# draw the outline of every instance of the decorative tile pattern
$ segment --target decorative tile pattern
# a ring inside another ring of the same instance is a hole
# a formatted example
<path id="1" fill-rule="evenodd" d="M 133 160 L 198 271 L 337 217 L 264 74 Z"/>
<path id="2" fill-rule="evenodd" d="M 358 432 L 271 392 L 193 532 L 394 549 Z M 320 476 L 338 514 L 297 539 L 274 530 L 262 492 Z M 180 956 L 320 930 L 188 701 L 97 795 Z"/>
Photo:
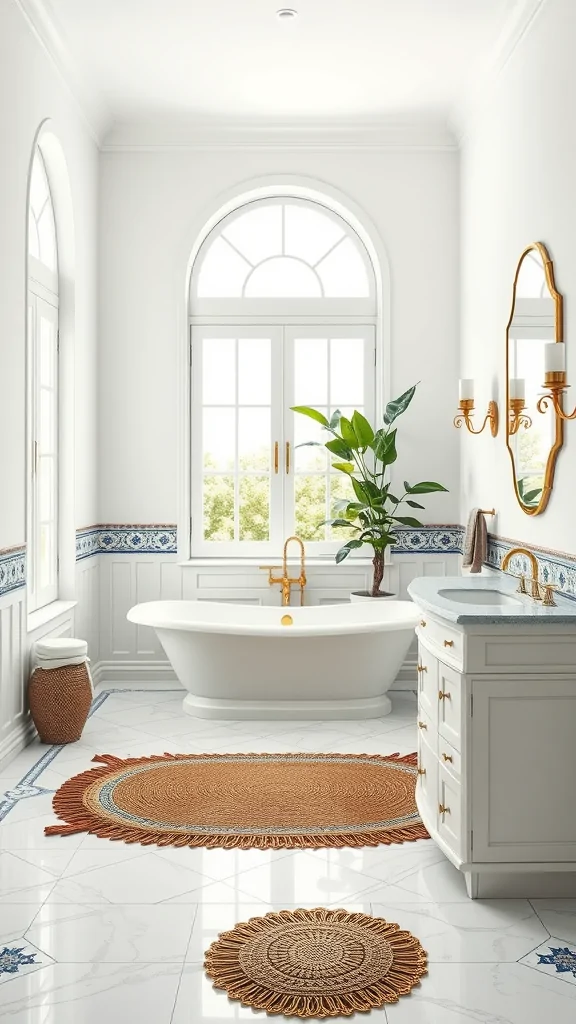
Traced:
<path id="1" fill-rule="evenodd" d="M 112 552 L 118 554 L 135 553 L 152 554 L 150 553 L 177 554 L 176 526 L 169 524 L 135 525 L 126 524 L 122 525 L 101 525 L 76 531 L 76 561 L 101 553 Z"/>
<path id="2" fill-rule="evenodd" d="M 539 958 L 539 964 L 553 965 L 557 973 L 570 973 L 576 979 L 576 951 L 572 950 L 568 947 L 549 947 L 550 951 L 549 955 L 538 954 Z"/>
<path id="3" fill-rule="evenodd" d="M 37 960 L 37 949 L 30 952 L 24 952 L 28 948 L 26 943 L 21 946 L 5 946 L 0 949 L 0 980 L 7 980 L 4 975 L 15 975 L 22 972 L 22 968 L 32 966 L 40 966 Z"/>
<path id="4" fill-rule="evenodd" d="M 543 944 L 536 948 L 520 960 L 520 963 L 540 973 L 544 974 L 561 982 L 567 982 L 572 985 L 576 985 L 576 947 L 572 945 L 566 945 L 565 941 L 555 936 L 550 936 Z"/>
<path id="5" fill-rule="evenodd" d="M 0 553 L 0 597 L 25 585 L 26 581 L 26 550 L 25 546 L 2 550 Z"/>
<path id="6" fill-rule="evenodd" d="M 487 558 L 486 563 L 489 567 L 500 570 L 504 558 L 508 551 L 515 547 L 523 546 L 534 552 L 538 559 L 542 580 L 557 586 L 565 597 L 576 600 L 576 557 L 567 554 L 505 538 L 489 535 Z M 525 556 L 515 555 L 511 560 L 508 570 L 513 573 L 530 575 L 530 568 L 529 563 Z"/>
<path id="7" fill-rule="evenodd" d="M 394 532 L 397 537 L 397 542 L 392 549 L 392 554 L 422 553 L 436 554 L 461 553 L 464 533 L 463 527 L 456 525 L 440 525 L 421 526 L 420 528 L 398 528 Z"/>

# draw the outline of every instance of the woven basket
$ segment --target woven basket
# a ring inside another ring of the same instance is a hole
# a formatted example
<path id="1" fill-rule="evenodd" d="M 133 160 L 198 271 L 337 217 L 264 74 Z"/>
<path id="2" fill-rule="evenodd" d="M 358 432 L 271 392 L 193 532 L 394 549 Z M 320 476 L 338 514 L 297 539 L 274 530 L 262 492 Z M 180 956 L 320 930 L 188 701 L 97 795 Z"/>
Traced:
<path id="1" fill-rule="evenodd" d="M 36 668 L 32 674 L 28 689 L 29 704 L 32 717 L 42 742 L 52 744 L 62 744 L 79 740 L 89 712 L 92 700 L 92 690 L 87 665 L 83 663 L 78 665 L 68 665 L 51 669 Z"/>

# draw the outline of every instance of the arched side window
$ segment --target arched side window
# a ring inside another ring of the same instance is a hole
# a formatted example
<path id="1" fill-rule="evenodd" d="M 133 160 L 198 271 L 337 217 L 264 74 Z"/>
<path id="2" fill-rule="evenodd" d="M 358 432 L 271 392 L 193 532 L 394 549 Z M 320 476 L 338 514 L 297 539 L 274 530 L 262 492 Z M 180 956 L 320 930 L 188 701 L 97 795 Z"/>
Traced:
<path id="1" fill-rule="evenodd" d="M 33 158 L 30 181 L 28 217 L 28 397 L 29 434 L 31 445 L 28 496 L 28 609 L 32 612 L 58 598 L 58 385 L 59 377 L 58 354 L 58 261 L 56 228 L 53 203 L 45 167 L 40 149 L 36 147 Z"/>
<path id="2" fill-rule="evenodd" d="M 312 405 L 329 416 L 338 408 L 347 415 L 357 408 L 370 419 L 374 413 L 376 296 L 374 268 L 362 240 L 344 219 L 319 203 L 288 196 L 249 202 L 220 221 L 203 242 L 193 267 L 190 289 L 191 350 L 191 553 L 198 556 L 277 555 L 286 536 L 297 533 L 315 554 L 334 551 L 342 542 L 343 531 L 333 532 L 321 522 L 331 516 L 336 501 L 349 493 L 350 484 L 343 474 L 332 470 L 323 447 L 305 446 L 308 441 L 329 439 L 313 422 L 290 412 L 293 405 Z"/>

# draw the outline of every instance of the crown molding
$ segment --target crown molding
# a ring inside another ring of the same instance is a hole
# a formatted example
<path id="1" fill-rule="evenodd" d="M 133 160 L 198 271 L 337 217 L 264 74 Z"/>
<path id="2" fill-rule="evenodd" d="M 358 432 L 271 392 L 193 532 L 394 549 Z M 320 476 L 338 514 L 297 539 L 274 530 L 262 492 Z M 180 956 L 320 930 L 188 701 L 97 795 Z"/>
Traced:
<path id="1" fill-rule="evenodd" d="M 48 0 L 13 0 L 31 31 L 48 57 L 71 96 L 92 138 L 99 147 L 111 120 L 110 112 L 101 98 L 89 84 L 74 59 Z"/>
<path id="2" fill-rule="evenodd" d="M 272 150 L 360 151 L 397 150 L 429 150 L 456 151 L 459 145 L 451 131 L 443 121 L 419 119 L 369 121 L 303 120 L 287 122 L 270 121 L 220 122 L 216 119 L 180 120 L 164 118 L 160 120 L 118 123 L 113 126 L 100 147 L 105 152 Z"/>
<path id="3" fill-rule="evenodd" d="M 463 142 L 470 130 L 471 126 L 495 89 L 496 83 L 548 0 L 516 0 L 514 5 L 482 70 L 471 88 L 460 103 L 454 106 L 448 117 L 448 125 L 459 145 Z"/>

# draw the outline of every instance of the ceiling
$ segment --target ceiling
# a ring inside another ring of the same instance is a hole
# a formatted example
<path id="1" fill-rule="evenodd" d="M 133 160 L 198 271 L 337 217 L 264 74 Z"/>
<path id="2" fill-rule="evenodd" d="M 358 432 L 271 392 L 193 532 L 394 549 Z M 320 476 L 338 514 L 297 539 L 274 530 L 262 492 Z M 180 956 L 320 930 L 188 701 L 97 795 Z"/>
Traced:
<path id="1" fill-rule="evenodd" d="M 492 52 L 505 27 L 525 0 L 20 0 L 39 9 L 80 73 L 85 87 L 106 106 L 111 121 L 120 122 L 169 118 L 276 120 L 325 118 L 331 120 L 361 118 L 368 121 L 415 116 L 445 118 Z M 283 2 L 298 9 L 298 18 L 285 24 L 275 16 Z"/>

